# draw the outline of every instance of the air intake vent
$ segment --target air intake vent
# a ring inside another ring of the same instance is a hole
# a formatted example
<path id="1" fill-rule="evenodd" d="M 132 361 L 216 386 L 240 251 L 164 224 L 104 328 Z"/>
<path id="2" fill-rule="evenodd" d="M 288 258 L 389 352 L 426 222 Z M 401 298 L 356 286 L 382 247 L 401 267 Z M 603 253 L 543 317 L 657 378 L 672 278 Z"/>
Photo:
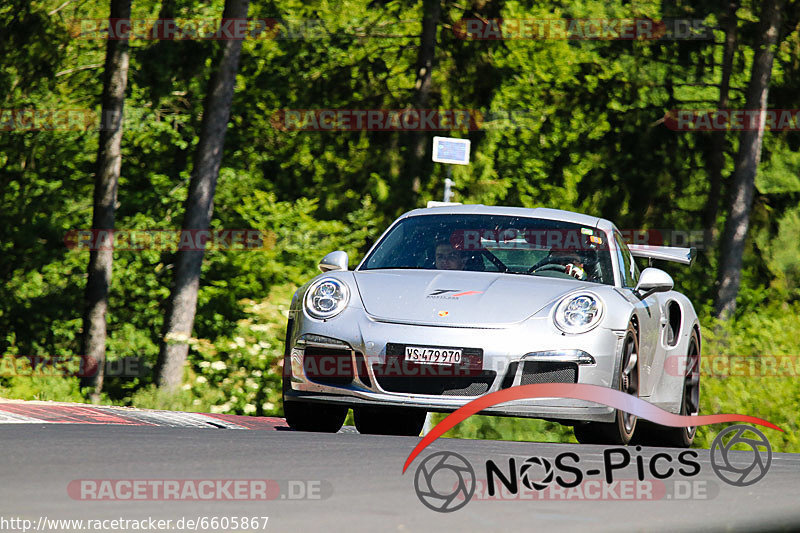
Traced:
<path id="1" fill-rule="evenodd" d="M 304 351 L 303 365 L 305 373 L 308 379 L 317 383 L 337 386 L 348 385 L 354 380 L 352 353 L 349 349 L 327 348 L 312 346 L 307 346 Z"/>
<path id="2" fill-rule="evenodd" d="M 550 362 L 528 361 L 523 363 L 521 380 L 520 385 L 551 383 L 577 383 L 578 371 L 577 363 Z"/>
<path id="3" fill-rule="evenodd" d="M 463 376 L 436 376 L 426 372 L 428 369 L 406 375 L 398 375 L 385 365 L 375 364 L 373 368 L 378 384 L 384 391 L 400 393 L 457 396 L 477 396 L 487 392 L 496 378 L 496 371 L 475 371 Z"/>

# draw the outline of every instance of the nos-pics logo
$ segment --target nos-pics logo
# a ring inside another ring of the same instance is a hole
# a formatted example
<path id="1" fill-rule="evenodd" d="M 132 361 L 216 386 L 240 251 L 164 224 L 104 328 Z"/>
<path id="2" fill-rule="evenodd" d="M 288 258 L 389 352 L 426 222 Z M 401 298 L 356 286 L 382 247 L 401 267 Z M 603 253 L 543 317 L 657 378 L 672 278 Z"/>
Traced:
<path id="1" fill-rule="evenodd" d="M 771 467 L 772 449 L 766 436 L 756 428 L 745 425 L 734 425 L 723 430 L 715 437 L 710 450 L 710 461 L 712 469 L 718 478 L 727 484 L 739 487 L 753 485 L 762 479 Z M 456 511 L 467 505 L 475 493 L 478 482 L 474 468 L 463 456 L 453 452 L 441 451 L 427 456 L 417 467 L 414 478 L 414 486 L 418 497 L 425 506 L 435 511 L 444 513 Z M 554 479 L 553 465 L 548 459 L 533 457 L 521 462 L 519 475 L 522 485 L 531 490 L 541 491 L 548 487 Z M 691 475 L 698 474 L 700 465 L 690 458 L 679 457 L 678 463 L 698 467 Z M 576 473 L 577 455 L 568 451 L 575 464 L 565 469 L 569 472 Z M 614 465 L 605 464 L 607 468 L 627 466 L 631 461 Z M 541 479 L 530 474 L 534 471 L 544 472 Z M 487 461 L 487 473 L 494 465 L 493 461 Z M 666 477 L 651 470 L 651 474 L 659 478 Z M 689 450 L 682 453 L 697 456 L 695 451 Z M 617 453 L 626 448 L 606 450 Z M 667 455 L 662 452 L 655 455 Z M 595 474 L 593 470 L 586 474 Z M 609 463 L 608 457 L 603 462 Z"/>

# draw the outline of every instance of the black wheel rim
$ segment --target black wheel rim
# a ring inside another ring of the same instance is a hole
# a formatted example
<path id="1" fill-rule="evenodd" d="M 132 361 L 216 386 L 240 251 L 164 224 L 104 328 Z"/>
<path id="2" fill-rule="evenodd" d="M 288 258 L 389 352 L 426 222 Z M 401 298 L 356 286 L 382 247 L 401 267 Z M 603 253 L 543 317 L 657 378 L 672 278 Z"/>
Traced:
<path id="1" fill-rule="evenodd" d="M 682 410 L 684 415 L 695 415 L 699 413 L 699 384 L 700 378 L 699 359 L 699 355 L 696 341 L 692 338 L 690 342 L 687 358 L 687 370 L 684 382 L 684 389 Z M 693 437 L 696 427 L 687 427 L 686 430 L 689 437 Z"/>
<path id="2" fill-rule="evenodd" d="M 620 389 L 622 392 L 638 397 L 639 384 L 638 365 L 638 355 L 635 350 L 636 346 L 635 339 L 632 335 L 628 335 L 625 342 L 623 354 Z M 630 434 L 633 430 L 636 422 L 636 416 L 626 412 L 621 412 L 623 425 L 626 433 Z M 630 363 L 632 359 L 636 362 L 630 367 Z"/>

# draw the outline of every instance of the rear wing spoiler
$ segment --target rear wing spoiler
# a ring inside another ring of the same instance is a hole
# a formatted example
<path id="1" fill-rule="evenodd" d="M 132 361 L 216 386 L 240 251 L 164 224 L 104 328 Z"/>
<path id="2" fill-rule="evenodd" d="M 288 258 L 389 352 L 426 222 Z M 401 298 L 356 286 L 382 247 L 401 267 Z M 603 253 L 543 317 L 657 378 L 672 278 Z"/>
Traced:
<path id="1" fill-rule="evenodd" d="M 629 244 L 628 247 L 634 257 L 646 258 L 650 260 L 662 260 L 675 262 L 688 265 L 692 264 L 696 256 L 696 248 L 692 247 L 691 248 L 677 247 Z"/>

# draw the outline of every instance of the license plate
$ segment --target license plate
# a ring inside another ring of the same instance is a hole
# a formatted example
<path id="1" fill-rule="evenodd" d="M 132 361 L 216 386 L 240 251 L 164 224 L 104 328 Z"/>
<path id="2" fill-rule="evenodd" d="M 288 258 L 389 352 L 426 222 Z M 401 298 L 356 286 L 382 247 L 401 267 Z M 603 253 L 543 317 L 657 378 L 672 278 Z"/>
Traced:
<path id="1" fill-rule="evenodd" d="M 428 364 L 447 365 L 460 364 L 462 357 L 462 349 L 436 348 L 412 346 L 405 346 L 405 361 Z"/>

